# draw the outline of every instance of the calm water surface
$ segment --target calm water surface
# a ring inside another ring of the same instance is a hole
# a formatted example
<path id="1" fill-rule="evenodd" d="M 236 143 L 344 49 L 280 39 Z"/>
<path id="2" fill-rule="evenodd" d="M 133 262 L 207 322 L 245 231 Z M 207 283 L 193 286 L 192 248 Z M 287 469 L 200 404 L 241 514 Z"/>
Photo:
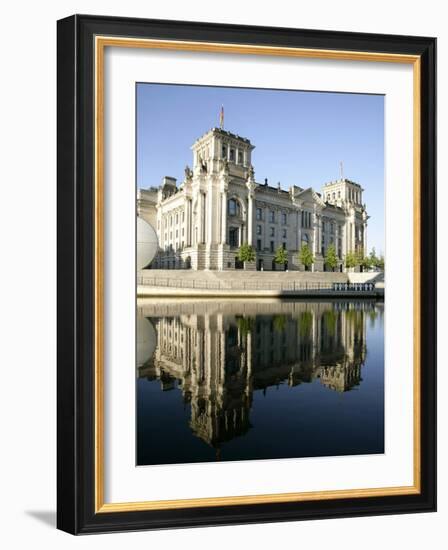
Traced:
<path id="1" fill-rule="evenodd" d="M 137 465 L 184 463 L 224 460 L 264 459 L 384 453 L 384 358 L 383 303 L 371 301 L 344 301 L 220 302 L 216 301 L 168 302 L 138 301 L 137 334 Z"/>

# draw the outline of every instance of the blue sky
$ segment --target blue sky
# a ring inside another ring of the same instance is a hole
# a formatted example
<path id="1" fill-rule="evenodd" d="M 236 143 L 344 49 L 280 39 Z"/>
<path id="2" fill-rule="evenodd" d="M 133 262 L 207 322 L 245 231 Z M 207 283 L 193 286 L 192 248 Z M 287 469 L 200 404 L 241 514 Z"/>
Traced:
<path id="1" fill-rule="evenodd" d="M 192 165 L 192 153 L 190 148 L 194 141 L 214 126 L 219 126 L 219 115 L 222 104 L 225 112 L 224 128 L 249 139 L 255 146 L 252 157 L 256 181 L 263 182 L 266 177 L 271 185 L 279 183 L 285 189 L 294 184 L 304 188 L 311 187 L 320 192 L 323 184 L 340 177 L 340 161 L 344 162 L 344 176 L 362 185 L 370 219 L 368 229 L 368 248 L 375 246 L 377 252 L 384 252 L 384 96 L 376 95 L 309 92 L 239 88 L 153 84 L 142 83 L 137 85 L 137 185 L 144 188 L 159 185 L 163 176 L 172 176 L 182 181 L 185 165 Z"/>

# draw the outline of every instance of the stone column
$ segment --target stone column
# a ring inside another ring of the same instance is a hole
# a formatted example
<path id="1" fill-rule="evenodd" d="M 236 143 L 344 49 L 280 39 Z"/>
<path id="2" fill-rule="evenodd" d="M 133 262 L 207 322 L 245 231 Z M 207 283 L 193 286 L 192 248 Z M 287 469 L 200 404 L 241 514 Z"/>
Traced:
<path id="1" fill-rule="evenodd" d="M 227 193 L 228 192 L 224 191 L 221 194 L 221 244 L 225 244 L 227 240 Z"/>
<path id="2" fill-rule="evenodd" d="M 212 245 L 213 239 L 213 194 L 211 185 L 210 185 L 207 193 L 206 210 L 204 214 L 207 221 L 206 229 L 205 240 L 208 246 Z"/>
<path id="3" fill-rule="evenodd" d="M 186 204 L 185 222 L 186 238 L 186 245 L 187 247 L 191 246 L 191 200 L 187 197 Z"/>
<path id="4" fill-rule="evenodd" d="M 315 212 L 314 215 L 314 225 L 313 246 L 313 255 L 316 256 L 319 252 L 320 242 L 321 238 L 320 231 L 320 221 L 318 216 Z"/>
<path id="5" fill-rule="evenodd" d="M 334 244 L 336 252 L 336 254 L 339 258 L 339 244 L 338 246 L 339 240 L 339 224 L 336 222 L 335 221 L 333 226 L 334 228 Z"/>
<path id="6" fill-rule="evenodd" d="M 365 221 L 363 224 L 363 243 L 364 255 L 367 255 L 367 224 Z"/>
<path id="7" fill-rule="evenodd" d="M 249 245 L 253 245 L 253 193 L 249 191 L 248 200 L 248 210 L 247 231 L 247 241 Z"/>
<path id="8" fill-rule="evenodd" d="M 346 225 L 344 222 L 344 224 L 340 226 L 341 239 L 342 249 L 342 254 L 343 258 L 344 258 L 347 252 L 346 245 L 346 239 L 345 235 L 346 229 Z"/>
<path id="9" fill-rule="evenodd" d="M 204 228 L 205 224 L 204 213 L 205 215 L 204 208 L 204 194 L 199 190 L 198 199 L 198 218 L 197 222 L 198 228 L 198 240 L 197 244 L 203 244 L 204 240 Z"/>

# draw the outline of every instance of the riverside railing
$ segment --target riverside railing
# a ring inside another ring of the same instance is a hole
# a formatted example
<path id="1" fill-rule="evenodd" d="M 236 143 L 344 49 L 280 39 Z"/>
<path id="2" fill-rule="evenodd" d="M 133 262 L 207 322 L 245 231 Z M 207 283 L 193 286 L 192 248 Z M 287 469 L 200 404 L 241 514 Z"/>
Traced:
<path id="1" fill-rule="evenodd" d="M 375 283 L 343 283 L 321 282 L 285 281 L 252 281 L 248 280 L 242 281 L 220 280 L 214 281 L 210 280 L 180 279 L 176 279 L 156 277 L 137 277 L 137 284 L 144 286 L 184 289 L 211 290 L 247 290 L 260 291 L 264 290 L 269 291 L 314 291 L 357 292 L 361 293 L 366 292 L 373 292 L 375 289 Z"/>

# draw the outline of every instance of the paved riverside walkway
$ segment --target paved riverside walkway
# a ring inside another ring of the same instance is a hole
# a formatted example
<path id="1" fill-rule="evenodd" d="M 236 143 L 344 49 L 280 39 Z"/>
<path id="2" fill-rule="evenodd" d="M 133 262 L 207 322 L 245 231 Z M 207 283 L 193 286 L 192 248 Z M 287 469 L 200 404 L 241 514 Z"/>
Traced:
<path id="1" fill-rule="evenodd" d="M 243 271 L 245 270 L 228 271 L 158 270 L 142 270 L 137 277 L 137 295 L 143 297 L 147 296 L 182 297 L 231 297 L 235 298 L 256 297 L 276 298 L 300 296 L 307 297 L 356 297 L 375 298 L 383 296 L 385 290 L 372 288 L 368 291 L 360 284 L 349 284 L 349 277 L 347 273 L 282 271 L 275 272 Z"/>

